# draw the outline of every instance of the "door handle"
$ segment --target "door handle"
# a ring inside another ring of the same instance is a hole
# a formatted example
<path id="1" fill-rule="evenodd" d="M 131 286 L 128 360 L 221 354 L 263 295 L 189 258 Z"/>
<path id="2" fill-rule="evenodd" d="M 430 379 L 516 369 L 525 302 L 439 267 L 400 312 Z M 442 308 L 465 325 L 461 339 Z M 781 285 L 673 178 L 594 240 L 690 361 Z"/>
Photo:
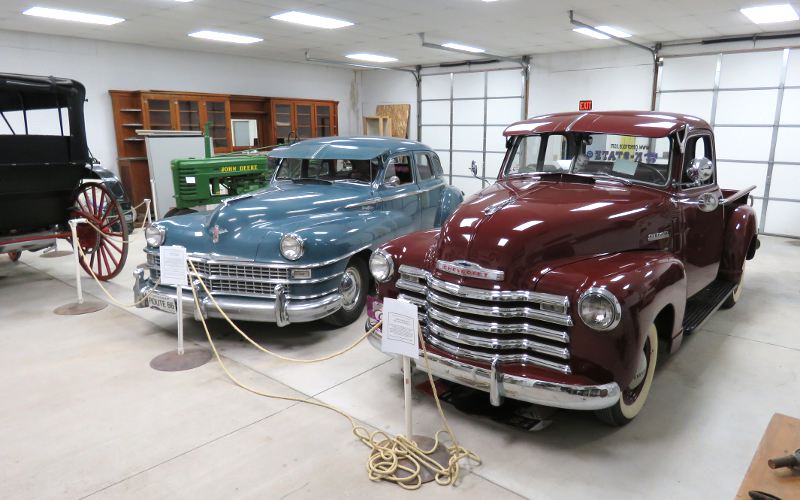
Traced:
<path id="1" fill-rule="evenodd" d="M 714 193 L 705 193 L 694 199 L 677 199 L 676 202 L 679 203 L 697 206 L 700 211 L 707 212 L 712 212 L 719 206 L 722 200 L 721 196 Z"/>

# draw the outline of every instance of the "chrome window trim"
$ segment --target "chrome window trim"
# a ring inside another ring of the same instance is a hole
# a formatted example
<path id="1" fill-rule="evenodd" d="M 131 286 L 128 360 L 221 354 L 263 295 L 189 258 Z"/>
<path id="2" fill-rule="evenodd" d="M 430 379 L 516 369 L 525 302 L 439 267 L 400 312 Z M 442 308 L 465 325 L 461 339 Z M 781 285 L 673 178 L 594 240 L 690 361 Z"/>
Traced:
<path id="1" fill-rule="evenodd" d="M 442 310 L 431 306 L 427 311 L 429 319 L 442 322 L 454 327 L 486 333 L 503 335 L 514 334 L 525 334 L 532 335 L 566 344 L 570 342 L 568 332 L 549 329 L 525 323 L 506 324 L 494 322 L 488 322 L 468 319 L 442 311 Z"/>
<path id="2" fill-rule="evenodd" d="M 473 314 L 505 318 L 522 317 L 560 324 L 566 326 L 572 326 L 573 322 L 570 316 L 524 307 L 485 306 L 472 304 L 446 298 L 432 291 L 428 291 L 427 298 L 429 302 L 452 310 L 465 312 Z"/>
<path id="3" fill-rule="evenodd" d="M 425 326 L 435 335 L 454 342 L 471 346 L 489 349 L 525 349 L 567 360 L 571 357 L 567 348 L 548 345 L 528 339 L 515 339 L 485 338 L 455 331 L 438 325 L 433 323 L 429 323 Z"/>
<path id="4" fill-rule="evenodd" d="M 452 345 L 429 334 L 424 337 L 431 345 L 452 355 L 490 364 L 494 362 L 503 363 L 520 363 L 533 365 L 551 369 L 564 374 L 571 374 L 571 369 L 568 365 L 550 361 L 539 358 L 526 354 L 488 354 L 480 353 Z"/>

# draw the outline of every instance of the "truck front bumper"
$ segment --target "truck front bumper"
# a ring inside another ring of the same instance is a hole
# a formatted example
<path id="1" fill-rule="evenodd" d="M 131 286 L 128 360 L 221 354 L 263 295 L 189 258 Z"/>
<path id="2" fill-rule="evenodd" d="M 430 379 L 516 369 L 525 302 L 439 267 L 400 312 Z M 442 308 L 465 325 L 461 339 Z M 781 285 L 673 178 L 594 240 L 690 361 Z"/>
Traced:
<path id="1" fill-rule="evenodd" d="M 495 406 L 500 406 L 504 397 L 550 407 L 578 410 L 597 410 L 607 408 L 617 403 L 622 393 L 617 383 L 611 383 L 599 385 L 575 385 L 527 378 L 501 373 L 494 365 L 489 369 L 481 368 L 430 352 L 427 354 L 428 364 L 423 358 L 415 362 L 415 368 L 428 372 L 426 366 L 430 366 L 430 373 L 434 376 L 462 385 L 489 393 L 490 403 Z M 377 329 L 369 338 L 370 344 L 381 350 L 381 333 Z M 371 328 L 376 322 L 368 318 L 366 328 Z"/>
<path id="2" fill-rule="evenodd" d="M 280 289 L 274 299 L 215 295 L 214 300 L 230 319 L 246 321 L 273 322 L 282 327 L 290 323 L 310 322 L 327 317 L 341 308 L 342 296 L 337 292 L 311 299 L 299 300 L 289 300 Z M 194 311 L 194 318 L 199 321 L 200 315 L 204 318 L 224 318 L 199 284 L 195 288 L 198 294 L 199 310 L 195 307 L 194 298 L 190 289 L 182 290 L 182 301 L 184 312 Z M 142 298 L 152 291 L 177 300 L 177 292 L 175 287 L 159 285 L 155 286 L 144 277 L 145 265 L 140 265 L 134 272 L 135 281 L 133 289 L 138 308 L 148 307 L 148 302 Z"/>

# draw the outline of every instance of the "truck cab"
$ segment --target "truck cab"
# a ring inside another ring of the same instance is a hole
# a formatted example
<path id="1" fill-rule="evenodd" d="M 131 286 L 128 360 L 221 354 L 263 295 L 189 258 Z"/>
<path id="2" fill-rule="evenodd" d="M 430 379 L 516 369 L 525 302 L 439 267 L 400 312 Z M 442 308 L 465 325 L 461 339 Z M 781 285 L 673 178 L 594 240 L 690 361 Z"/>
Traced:
<path id="1" fill-rule="evenodd" d="M 374 253 L 369 263 L 378 288 L 368 304 L 368 329 L 380 322 L 383 298 L 398 298 L 418 305 L 431 373 L 442 378 L 488 392 L 493 405 L 509 398 L 560 408 L 594 410 L 604 422 L 621 426 L 638 416 L 648 396 L 658 358 L 672 352 L 719 307 L 732 307 L 741 296 L 745 260 L 752 259 L 758 246 L 756 216 L 747 199 L 754 186 L 739 190 L 718 187 L 713 132 L 707 122 L 693 116 L 656 112 L 623 111 L 551 114 L 516 123 L 505 129 L 507 151 L 496 182 L 467 199 L 439 229 L 412 234 L 388 242 Z M 379 328 L 370 338 L 377 344 L 381 337 Z"/>

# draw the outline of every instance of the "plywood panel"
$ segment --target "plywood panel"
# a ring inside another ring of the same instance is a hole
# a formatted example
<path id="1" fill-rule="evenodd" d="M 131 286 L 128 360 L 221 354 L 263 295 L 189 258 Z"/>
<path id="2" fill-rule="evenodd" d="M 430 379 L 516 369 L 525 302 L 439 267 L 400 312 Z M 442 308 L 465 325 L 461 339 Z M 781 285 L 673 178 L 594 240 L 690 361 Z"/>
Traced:
<path id="1" fill-rule="evenodd" d="M 376 106 L 376 115 L 381 116 L 386 116 L 390 118 L 392 126 L 391 134 L 393 137 L 404 138 L 408 138 L 409 121 L 411 104 L 381 104 Z"/>

